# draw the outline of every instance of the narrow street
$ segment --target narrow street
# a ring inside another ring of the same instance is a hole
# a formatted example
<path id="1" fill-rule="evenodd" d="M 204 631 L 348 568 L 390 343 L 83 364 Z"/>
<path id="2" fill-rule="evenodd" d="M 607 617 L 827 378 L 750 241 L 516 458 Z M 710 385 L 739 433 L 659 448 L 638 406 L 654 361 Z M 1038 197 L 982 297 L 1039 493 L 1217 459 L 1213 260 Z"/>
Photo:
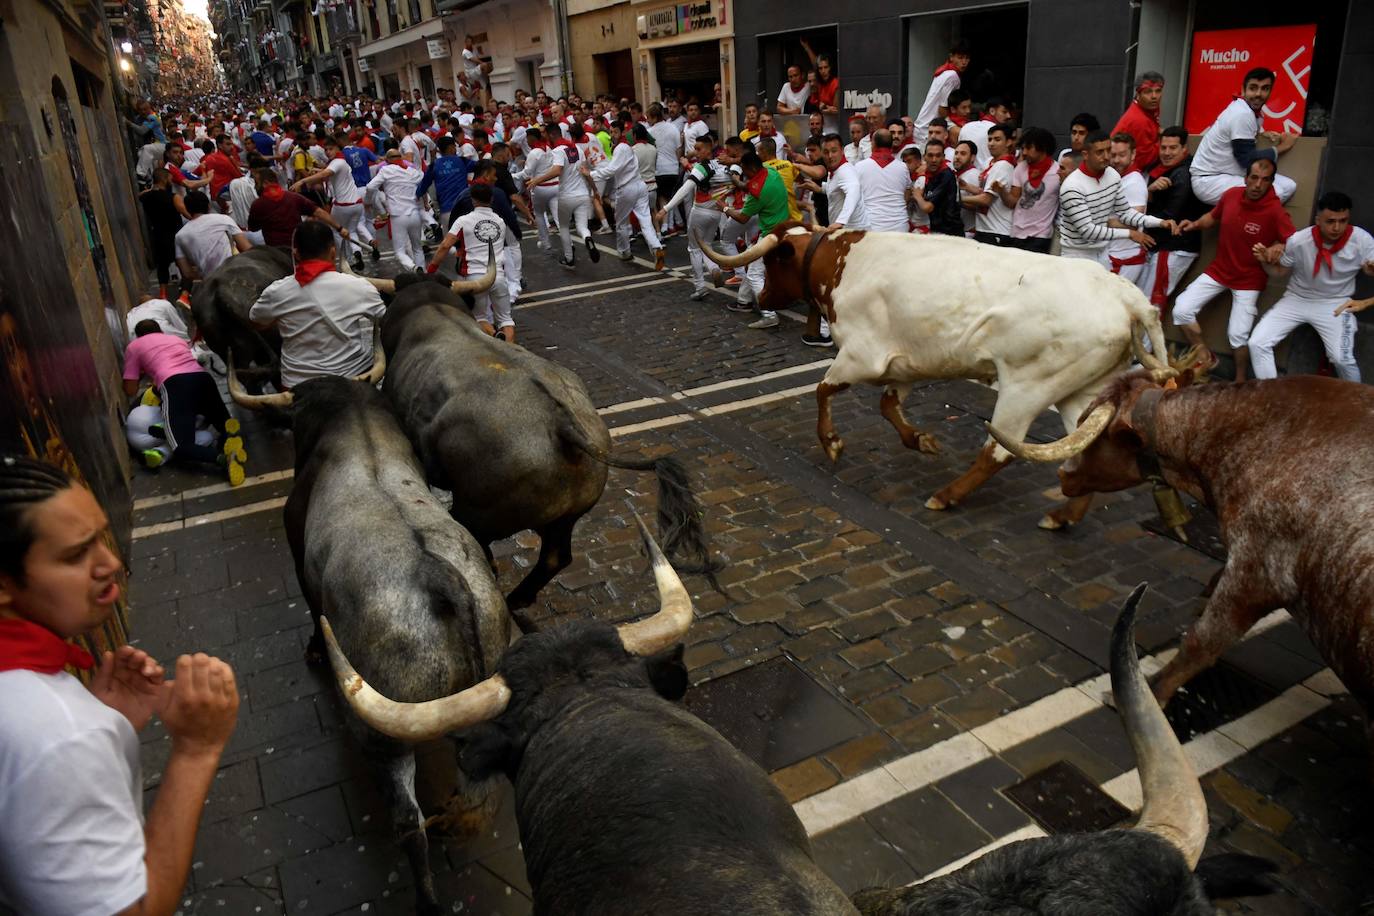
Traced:
<path id="1" fill-rule="evenodd" d="M 1136 635 L 1155 665 L 1205 603 L 1201 593 L 1221 565 L 1214 525 L 1200 509 L 1188 546 L 1156 533 L 1155 508 L 1145 488 L 1099 500 L 1082 525 L 1065 534 L 1040 531 L 1035 522 L 1061 499 L 1052 468 L 1015 463 L 954 510 L 929 512 L 924 499 L 967 467 L 983 440 L 995 393 L 971 381 L 929 382 L 911 393 L 906 414 L 944 447 L 936 457 L 907 450 L 878 411 L 877 389 L 852 389 L 836 398 L 835 422 L 847 449 L 833 467 L 816 443 L 814 389 L 834 353 L 802 345 L 800 314 L 786 315 L 778 331 L 747 330 L 750 316 L 727 313 L 725 290 L 692 303 L 684 240 L 670 242 L 667 274 L 655 274 L 641 244 L 629 265 L 608 254 L 563 271 L 526 236 L 526 292 L 515 310 L 520 346 L 578 372 L 624 453 L 681 456 L 705 507 L 727 597 L 698 576 L 685 577 L 698 611 L 686 654 L 693 685 L 684 702 L 772 774 L 811 834 L 818 860 L 845 891 L 918 881 L 1012 840 L 1127 822 L 1140 797 L 1132 753 L 1110 704 L 1104 671 L 1111 623 L 1133 585 L 1150 583 Z M 291 433 L 245 416 L 249 482 L 236 490 L 176 466 L 136 476 L 130 622 L 136 644 L 163 659 L 191 649 L 211 651 L 233 664 L 244 694 L 238 726 L 207 804 L 183 913 L 412 913 L 411 876 L 326 668 L 304 662 L 310 620 L 283 533 L 281 508 L 292 485 Z M 1226 912 L 1349 916 L 1374 902 L 1374 880 L 1363 865 L 1374 850 L 1368 751 L 1362 714 L 1290 619 L 1271 614 L 1213 670 L 1194 680 L 1167 710 L 1202 780 L 1213 824 L 1208 853 L 1248 852 L 1280 863 L 1279 894 L 1228 905 Z M 613 470 L 604 497 L 574 532 L 576 562 L 543 591 L 535 613 L 544 625 L 586 617 L 618 622 L 644 614 L 656 601 L 630 512 L 652 513 L 654 484 L 647 474 Z M 527 913 L 531 906 L 509 797 L 493 829 L 469 841 L 430 828 L 438 894 L 456 914 Z M 419 795 L 427 813 L 439 813 L 453 781 L 453 748 L 440 742 L 422 754 Z M 508 591 L 536 556 L 538 540 L 528 532 L 497 546 L 501 585 Z M 142 735 L 144 777 L 154 789 L 171 744 L 159 724 Z M 1061 431 L 1056 416 L 1042 416 L 1031 435 L 1048 440 Z M 397 271 L 389 251 L 377 274 Z"/>

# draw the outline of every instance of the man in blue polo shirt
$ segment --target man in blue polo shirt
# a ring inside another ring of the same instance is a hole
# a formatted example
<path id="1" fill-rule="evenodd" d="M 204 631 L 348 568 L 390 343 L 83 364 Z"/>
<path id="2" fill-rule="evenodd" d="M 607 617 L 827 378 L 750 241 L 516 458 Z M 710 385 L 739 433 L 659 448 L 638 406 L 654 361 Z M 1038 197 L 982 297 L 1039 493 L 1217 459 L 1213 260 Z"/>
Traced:
<path id="1" fill-rule="evenodd" d="M 249 139 L 259 154 L 270 160 L 274 158 L 276 139 L 267 129 L 270 122 L 264 118 L 258 123 L 258 129 L 249 134 Z"/>
<path id="2" fill-rule="evenodd" d="M 473 165 L 466 157 L 457 154 L 457 144 L 452 136 L 444 136 L 438 142 L 439 154 L 427 171 L 416 191 L 417 199 L 424 199 L 432 183 L 436 188 L 441 214 L 440 225 L 448 226 L 459 216 L 465 215 L 473 209 L 469 188 L 468 178 Z"/>

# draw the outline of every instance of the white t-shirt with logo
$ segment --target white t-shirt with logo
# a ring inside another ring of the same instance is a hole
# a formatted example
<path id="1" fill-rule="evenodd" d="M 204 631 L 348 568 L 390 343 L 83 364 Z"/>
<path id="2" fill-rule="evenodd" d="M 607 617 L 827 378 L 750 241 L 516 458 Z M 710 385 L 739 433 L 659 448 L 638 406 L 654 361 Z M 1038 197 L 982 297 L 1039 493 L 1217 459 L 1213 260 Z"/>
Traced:
<path id="1" fill-rule="evenodd" d="M 147 894 L 141 770 L 137 735 L 126 718 L 94 697 L 76 678 L 64 672 L 53 674 L 13 669 L 0 673 L 0 819 L 0 911 L 39 916 L 119 913 Z"/>
<path id="2" fill-rule="evenodd" d="M 1244 170 L 1235 157 L 1232 146 L 1233 140 L 1254 140 L 1259 130 L 1260 120 L 1255 111 L 1242 99 L 1234 99 L 1222 112 L 1217 119 L 1204 133 L 1190 165 L 1190 173 L 1195 176 L 1226 175 L 1244 176 Z"/>
<path id="3" fill-rule="evenodd" d="M 1352 228 L 1351 236 L 1340 250 L 1331 255 L 1331 267 L 1324 265 L 1314 274 L 1316 259 L 1316 245 L 1310 226 L 1300 229 L 1288 238 L 1279 263 L 1283 266 L 1291 268 L 1285 295 L 1304 299 L 1331 302 L 1348 300 L 1353 294 L 1357 277 L 1364 263 L 1374 261 L 1374 236 L 1359 226 Z"/>
<path id="4" fill-rule="evenodd" d="M 793 90 L 789 82 L 784 82 L 777 98 L 777 103 L 795 109 L 797 113 L 802 111 L 809 97 L 810 85 L 804 82 L 800 90 Z"/>
<path id="5" fill-rule="evenodd" d="M 472 278 L 482 277 L 487 271 L 489 246 L 497 268 L 497 283 L 502 282 L 504 242 L 507 227 L 504 221 L 488 207 L 477 206 L 470 212 L 455 219 L 447 234 L 458 237 L 467 266 L 467 277 Z"/>
<path id="6" fill-rule="evenodd" d="M 202 278 L 207 277 L 234 252 L 231 236 L 241 234 L 238 225 L 230 216 L 216 213 L 207 213 L 196 217 L 182 227 L 175 236 L 175 252 L 177 257 L 184 257 L 200 270 Z"/>

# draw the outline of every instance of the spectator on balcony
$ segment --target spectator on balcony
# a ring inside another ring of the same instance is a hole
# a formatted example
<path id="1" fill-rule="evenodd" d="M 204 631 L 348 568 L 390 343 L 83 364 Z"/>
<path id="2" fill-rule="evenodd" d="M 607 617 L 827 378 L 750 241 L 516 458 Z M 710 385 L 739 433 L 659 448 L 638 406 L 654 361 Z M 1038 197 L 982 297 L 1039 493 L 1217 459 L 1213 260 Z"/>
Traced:
<path id="1" fill-rule="evenodd" d="M 815 53 L 806 39 L 802 39 L 800 43 L 815 69 L 817 76 L 813 101 L 818 105 L 817 110 L 823 114 L 838 114 L 839 81 L 829 56 Z"/>
<path id="2" fill-rule="evenodd" d="M 799 66 L 794 64 L 787 67 L 787 80 L 779 91 L 775 110 L 777 114 L 786 115 L 801 114 L 805 108 L 810 93 L 810 89 Z"/>

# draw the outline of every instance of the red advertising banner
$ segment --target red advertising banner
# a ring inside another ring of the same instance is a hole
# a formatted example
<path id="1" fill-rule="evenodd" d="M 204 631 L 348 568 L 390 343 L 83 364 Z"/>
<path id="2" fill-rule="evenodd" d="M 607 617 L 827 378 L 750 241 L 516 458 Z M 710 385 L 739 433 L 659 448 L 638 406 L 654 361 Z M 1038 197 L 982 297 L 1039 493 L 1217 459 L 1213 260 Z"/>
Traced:
<path id="1" fill-rule="evenodd" d="M 1263 110 L 1263 130 L 1301 133 L 1304 120 L 1316 25 L 1303 25 L 1194 32 L 1184 127 L 1192 134 L 1204 132 L 1231 100 L 1241 93 L 1243 74 L 1256 67 L 1266 67 L 1276 73 L 1274 88 Z"/>

